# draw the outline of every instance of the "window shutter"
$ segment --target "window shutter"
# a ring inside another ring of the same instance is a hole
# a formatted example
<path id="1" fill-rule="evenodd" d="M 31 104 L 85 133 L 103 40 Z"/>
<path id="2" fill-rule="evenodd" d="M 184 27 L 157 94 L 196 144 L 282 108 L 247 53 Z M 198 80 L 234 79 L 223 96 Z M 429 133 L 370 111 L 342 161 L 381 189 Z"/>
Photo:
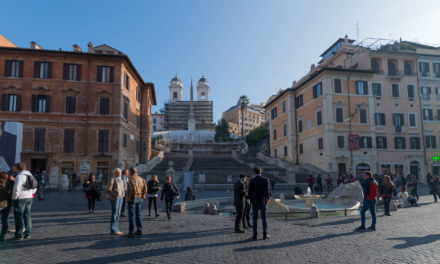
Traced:
<path id="1" fill-rule="evenodd" d="M 432 146 L 430 147 L 435 148 L 436 148 L 436 137 L 434 136 L 432 136 Z"/>
<path id="2" fill-rule="evenodd" d="M 21 111 L 21 95 L 19 94 L 17 95 L 16 110 L 17 112 Z"/>
<path id="3" fill-rule="evenodd" d="M 114 80 L 114 68 L 112 67 L 110 67 L 110 82 L 112 82 L 113 84 Z"/>
<path id="4" fill-rule="evenodd" d="M 372 148 L 372 138 L 371 137 L 367 137 L 367 144 L 368 148 Z"/>
<path id="5" fill-rule="evenodd" d="M 107 152 L 109 151 L 109 132 L 110 131 L 106 130 L 104 132 L 105 137 L 104 135 L 104 151 Z"/>
<path id="6" fill-rule="evenodd" d="M 23 71 L 24 65 L 24 61 L 19 61 L 19 77 L 23 77 Z"/>
<path id="7" fill-rule="evenodd" d="M 77 73 L 76 80 L 79 81 L 81 80 L 81 66 L 79 63 L 77 66 Z"/>
<path id="8" fill-rule="evenodd" d="M 313 97 L 314 99 L 317 98 L 317 86 L 313 86 Z"/>
<path id="9" fill-rule="evenodd" d="M 364 95 L 368 95 L 369 94 L 368 91 L 368 82 L 366 81 L 363 82 L 364 91 Z"/>
<path id="10" fill-rule="evenodd" d="M 102 66 L 97 66 L 97 82 L 102 82 Z"/>
<path id="11" fill-rule="evenodd" d="M 404 126 L 404 114 L 399 114 L 400 116 L 400 125 L 403 126 Z"/>
<path id="12" fill-rule="evenodd" d="M 64 63 L 63 66 L 63 80 L 68 80 L 69 78 L 69 64 Z"/>
<path id="13" fill-rule="evenodd" d="M 431 94 L 431 87 L 427 87 L 428 94 Z"/>
<path id="14" fill-rule="evenodd" d="M 32 77 L 36 78 L 39 78 L 40 76 L 40 62 L 36 61 L 34 63 L 34 76 Z"/>
<path id="15" fill-rule="evenodd" d="M 8 109 L 8 94 L 4 94 L 6 93 L 2 94 L 2 99 L 1 110 L 3 111 L 7 111 Z"/>
<path id="16" fill-rule="evenodd" d="M 32 95 L 32 112 L 37 112 L 38 102 L 38 96 L 36 95 Z"/>
<path id="17" fill-rule="evenodd" d="M 50 112 L 51 110 L 51 106 L 50 108 L 51 102 L 51 96 L 47 95 L 45 96 L 46 100 L 46 112 Z"/>
<path id="18" fill-rule="evenodd" d="M 76 97 L 71 97 L 71 113 L 76 113 Z"/>
<path id="19" fill-rule="evenodd" d="M 10 77 L 11 75 L 11 60 L 6 60 L 5 63 L 4 76 L 6 77 Z"/>
<path id="20" fill-rule="evenodd" d="M 48 62 L 48 74 L 47 75 L 48 79 L 51 79 L 52 77 L 52 62 Z"/>

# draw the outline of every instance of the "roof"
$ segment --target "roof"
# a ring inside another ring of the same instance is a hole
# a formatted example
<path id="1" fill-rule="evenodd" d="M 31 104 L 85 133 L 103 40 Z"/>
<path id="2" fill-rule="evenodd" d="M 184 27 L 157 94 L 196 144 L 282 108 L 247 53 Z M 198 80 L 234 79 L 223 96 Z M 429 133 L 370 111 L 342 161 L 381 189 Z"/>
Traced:
<path id="1" fill-rule="evenodd" d="M 208 81 L 205 76 L 206 75 L 202 75 L 202 76 L 199 80 L 199 82 L 208 82 Z"/>
<path id="2" fill-rule="evenodd" d="M 172 78 L 171 81 L 172 82 L 176 81 L 181 82 L 181 79 L 180 78 L 176 73 L 175 77 Z"/>
<path id="3" fill-rule="evenodd" d="M 9 40 L 7 38 L 0 34 L 0 47 L 16 47 L 16 45 Z"/>
<path id="4" fill-rule="evenodd" d="M 248 107 L 247 108 L 254 111 L 259 113 L 262 114 L 261 111 L 262 110 L 264 109 L 259 109 L 253 106 L 256 106 L 254 105 L 248 105 Z M 241 106 L 237 104 L 238 105 L 235 105 L 231 107 L 223 113 L 227 113 L 232 111 L 238 108 L 239 107 Z"/>
<path id="5" fill-rule="evenodd" d="M 344 38 L 339 38 L 338 40 L 323 52 L 320 56 L 322 57 L 326 54 L 339 43 L 342 42 L 346 41 L 345 40 Z M 348 43 L 351 44 L 354 42 L 355 42 L 355 40 L 349 39 L 348 38 Z"/>

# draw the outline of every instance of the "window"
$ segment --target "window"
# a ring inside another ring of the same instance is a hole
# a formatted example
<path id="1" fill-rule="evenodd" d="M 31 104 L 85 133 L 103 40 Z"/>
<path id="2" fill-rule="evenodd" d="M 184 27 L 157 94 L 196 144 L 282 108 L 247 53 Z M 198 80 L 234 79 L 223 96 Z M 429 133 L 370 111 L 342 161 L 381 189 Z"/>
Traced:
<path id="1" fill-rule="evenodd" d="M 318 149 L 321 150 L 323 149 L 323 138 L 318 138 Z"/>
<path id="2" fill-rule="evenodd" d="M 302 142 L 300 145 L 299 143 L 299 153 L 302 154 L 304 153 L 303 146 Z"/>
<path id="3" fill-rule="evenodd" d="M 136 126 L 139 130 L 140 128 L 141 125 L 140 124 L 140 117 L 138 114 L 136 117 Z"/>
<path id="4" fill-rule="evenodd" d="M 136 153 L 140 153 L 140 142 L 138 141 L 136 141 Z"/>
<path id="5" fill-rule="evenodd" d="M 98 66 L 97 69 L 97 82 L 111 82 L 111 84 L 114 80 L 114 68 L 111 66 Z"/>
<path id="6" fill-rule="evenodd" d="M 17 94 L 2 94 L 2 101 L 1 110 L 4 111 L 17 112 L 21 111 L 21 95 Z"/>
<path id="7" fill-rule="evenodd" d="M 316 113 L 317 117 L 317 126 L 323 125 L 322 124 L 322 111 L 319 111 Z"/>
<path id="8" fill-rule="evenodd" d="M 378 126 L 385 126 L 386 123 L 385 118 L 385 114 L 383 113 L 375 113 L 375 125 Z"/>
<path id="9" fill-rule="evenodd" d="M 272 120 L 277 118 L 277 107 L 276 107 L 272 109 L 271 112 L 271 118 Z"/>
<path id="10" fill-rule="evenodd" d="M 51 78 L 52 67 L 52 63 L 50 62 L 35 62 L 34 65 L 34 78 L 48 79 Z"/>
<path id="11" fill-rule="evenodd" d="M 395 149 L 406 149 L 406 141 L 405 137 L 395 137 L 394 140 L 395 145 Z"/>
<path id="12" fill-rule="evenodd" d="M 282 104 L 282 110 L 284 114 L 287 110 L 287 106 L 286 101 L 283 101 Z"/>
<path id="13" fill-rule="evenodd" d="M 439 101 L 440 99 L 440 87 L 435 87 L 436 100 Z"/>
<path id="14" fill-rule="evenodd" d="M 32 111 L 35 112 L 50 112 L 50 96 L 46 95 L 32 95 Z"/>
<path id="15" fill-rule="evenodd" d="M 407 85 L 407 92 L 408 98 L 412 98 L 411 99 L 415 98 L 415 90 L 414 85 Z"/>
<path id="16" fill-rule="evenodd" d="M 371 70 L 376 73 L 380 72 L 378 71 L 380 70 L 378 61 L 374 59 L 372 59 L 371 62 Z"/>
<path id="17" fill-rule="evenodd" d="M 74 114 L 76 111 L 76 97 L 74 96 L 66 96 L 66 107 L 65 112 L 69 114 Z"/>
<path id="18" fill-rule="evenodd" d="M 423 120 L 428 121 L 432 121 L 433 119 L 433 114 L 432 109 L 428 108 L 424 108 L 423 111 Z"/>
<path id="19" fill-rule="evenodd" d="M 103 115 L 108 115 L 109 113 L 109 98 L 100 98 L 100 114 Z"/>
<path id="20" fill-rule="evenodd" d="M 322 94 L 322 83 L 318 83 L 317 85 L 313 86 L 313 99 L 315 99 L 321 96 Z"/>
<path id="21" fill-rule="evenodd" d="M 338 136 L 337 139 L 337 147 L 341 149 L 345 148 L 345 137 L 343 136 Z"/>
<path id="22" fill-rule="evenodd" d="M 124 102 L 123 109 L 123 116 L 125 120 L 128 120 L 128 103 L 126 102 Z"/>
<path id="23" fill-rule="evenodd" d="M 334 89 L 335 93 L 342 93 L 342 81 L 339 79 L 334 79 Z"/>
<path id="24" fill-rule="evenodd" d="M 372 83 L 373 95 L 377 97 L 381 97 L 382 96 L 382 92 L 381 85 L 380 83 Z"/>
<path id="25" fill-rule="evenodd" d="M 303 95 L 298 95 L 300 96 L 296 96 L 295 99 L 295 108 L 297 109 L 303 106 Z"/>
<path id="26" fill-rule="evenodd" d="M 298 131 L 300 134 L 303 130 L 303 122 L 304 121 L 300 120 L 298 122 Z"/>
<path id="27" fill-rule="evenodd" d="M 142 96 L 140 87 L 137 87 L 136 90 L 136 98 L 138 102 L 141 102 L 141 98 Z"/>
<path id="28" fill-rule="evenodd" d="M 360 123 L 364 124 L 367 123 L 367 110 L 365 109 L 360 109 L 359 116 Z"/>
<path id="29" fill-rule="evenodd" d="M 126 148 L 127 148 L 128 141 L 127 134 L 123 133 L 123 138 L 122 143 L 123 141 L 123 147 Z"/>
<path id="30" fill-rule="evenodd" d="M 419 65 L 420 72 L 422 77 L 429 77 L 429 63 L 425 62 L 420 62 Z"/>
<path id="31" fill-rule="evenodd" d="M 404 115 L 400 113 L 396 113 L 394 114 L 393 115 L 393 124 L 395 127 L 395 131 L 398 132 L 402 132 L 402 128 L 404 125 Z"/>
<path id="32" fill-rule="evenodd" d="M 98 152 L 108 152 L 109 150 L 109 130 L 99 130 L 98 135 Z"/>
<path id="33" fill-rule="evenodd" d="M 396 64 L 392 61 L 388 61 L 388 75 L 391 76 L 395 76 L 397 75 Z"/>
<path id="34" fill-rule="evenodd" d="M 273 129 L 273 140 L 275 141 L 277 138 L 277 129 Z"/>
<path id="35" fill-rule="evenodd" d="M 312 119 L 310 119 L 306 121 L 306 127 L 307 129 L 311 129 L 313 127 L 313 123 Z"/>
<path id="36" fill-rule="evenodd" d="M 286 137 L 287 135 L 287 124 L 283 124 L 283 136 Z"/>
<path id="37" fill-rule="evenodd" d="M 427 135 L 425 138 L 425 140 L 426 148 L 433 149 L 437 148 L 436 147 L 436 137 L 433 135 Z"/>
<path id="38" fill-rule="evenodd" d="M 410 62 L 406 61 L 404 63 L 404 74 L 407 75 L 411 75 L 412 73 L 412 66 Z"/>
<path id="39" fill-rule="evenodd" d="M 357 94 L 362 95 L 368 95 L 368 86 L 366 81 L 356 81 L 356 88 Z"/>
<path id="40" fill-rule="evenodd" d="M 392 84 L 391 91 L 392 89 L 392 97 L 395 97 L 396 98 L 400 96 L 399 85 L 397 84 Z"/>
<path id="41" fill-rule="evenodd" d="M 436 78 L 440 78 L 440 63 L 435 63 L 433 64 L 435 76 Z"/>
<path id="42" fill-rule="evenodd" d="M 336 122 L 338 123 L 342 123 L 344 122 L 343 113 L 343 108 L 336 108 Z"/>
<path id="43" fill-rule="evenodd" d="M 288 150 L 287 146 L 284 146 L 284 156 L 287 157 L 288 155 Z"/>
<path id="44" fill-rule="evenodd" d="M 7 77 L 15 77 L 15 78 L 24 76 L 23 75 L 23 61 L 11 60 L 7 60 L 5 61 L 5 65 L 4 76 Z"/>
<path id="45" fill-rule="evenodd" d="M 45 134 L 46 130 L 43 128 L 36 128 L 35 130 L 34 147 L 34 151 L 45 151 Z"/>
<path id="46" fill-rule="evenodd" d="M 440 109 L 437 109 L 437 120 L 440 120 Z"/>
<path id="47" fill-rule="evenodd" d="M 359 136 L 360 148 L 372 148 L 372 138 L 367 136 L 363 137 L 361 136 L 360 138 Z"/>
<path id="48" fill-rule="evenodd" d="M 420 149 L 420 138 L 418 137 L 410 137 L 410 148 L 413 149 Z"/>
<path id="49" fill-rule="evenodd" d="M 414 128 L 417 127 L 416 118 L 416 113 L 408 113 L 408 119 L 409 127 L 410 127 Z"/>
<path id="50" fill-rule="evenodd" d="M 124 84 L 126 89 L 129 89 L 130 85 L 130 78 L 126 72 L 124 74 Z"/>
<path id="51" fill-rule="evenodd" d="M 74 129 L 65 129 L 64 132 L 64 152 L 74 152 L 74 138 L 75 132 L 74 134 Z"/>
<path id="52" fill-rule="evenodd" d="M 81 65 L 79 64 L 64 64 L 63 69 L 63 79 L 65 80 L 76 81 L 80 81 L 81 79 Z"/>
<path id="53" fill-rule="evenodd" d="M 422 95 L 422 99 L 425 100 L 430 100 L 431 88 L 432 87 L 422 87 L 421 89 Z"/>
<path id="54" fill-rule="evenodd" d="M 387 149 L 387 138 L 384 136 L 377 136 L 376 139 L 376 148 L 379 149 Z"/>

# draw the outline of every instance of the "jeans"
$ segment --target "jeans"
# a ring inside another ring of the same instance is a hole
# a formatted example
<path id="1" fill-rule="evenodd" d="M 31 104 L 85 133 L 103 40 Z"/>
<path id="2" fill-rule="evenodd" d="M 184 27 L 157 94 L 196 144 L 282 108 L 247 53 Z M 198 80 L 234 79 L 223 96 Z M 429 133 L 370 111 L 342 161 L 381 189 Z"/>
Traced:
<path id="1" fill-rule="evenodd" d="M 166 211 L 168 219 L 172 218 L 171 217 L 171 213 L 173 200 L 173 197 L 165 197 L 166 209 Z"/>
<path id="2" fill-rule="evenodd" d="M 148 197 L 148 203 L 149 201 L 148 205 L 149 215 L 151 215 L 151 206 L 153 202 L 154 206 L 156 216 L 158 215 L 157 210 L 157 197 Z"/>
<path id="3" fill-rule="evenodd" d="M 134 234 L 135 225 L 138 232 L 142 232 L 142 217 L 141 213 L 142 209 L 142 205 L 143 199 L 141 198 L 137 198 L 132 201 L 132 202 L 127 204 L 128 213 L 129 219 L 129 232 L 130 234 Z"/>
<path id="4" fill-rule="evenodd" d="M 96 199 L 88 199 L 88 206 L 89 212 L 94 212 L 95 205 L 96 201 Z"/>
<path id="5" fill-rule="evenodd" d="M 15 237 L 18 238 L 23 238 L 23 236 L 30 236 L 32 232 L 31 210 L 32 204 L 32 199 L 30 198 L 28 199 L 18 199 L 13 201 L 14 213 L 16 231 L 15 232 Z M 25 231 L 23 235 L 23 232 L 23 228 L 25 228 Z"/>
<path id="6" fill-rule="evenodd" d="M 120 214 L 123 198 L 116 198 L 116 200 L 112 201 L 111 202 L 112 213 L 111 214 L 111 220 L 110 227 L 111 233 L 114 233 L 119 231 L 119 227 L 118 226 L 119 224 Z"/>
<path id="7" fill-rule="evenodd" d="M 40 183 L 38 186 L 38 199 L 40 200 L 44 200 L 44 193 L 45 185 L 44 183 Z"/>
<path id="8" fill-rule="evenodd" d="M 257 236 L 258 232 L 257 232 L 258 212 L 259 211 L 261 212 L 261 216 L 263 229 L 263 234 L 264 236 L 267 235 L 267 230 L 266 211 L 266 205 L 264 204 L 258 204 L 252 203 L 253 221 L 253 235 L 256 236 Z"/>
<path id="9" fill-rule="evenodd" d="M 124 197 L 122 202 L 121 209 L 121 215 L 124 214 L 126 206 L 126 198 Z"/>
<path id="10" fill-rule="evenodd" d="M 250 219 L 250 213 L 251 205 L 249 201 L 248 200 L 245 204 L 244 211 L 242 219 L 243 226 L 249 226 L 249 227 L 251 226 Z"/>
<path id="11" fill-rule="evenodd" d="M 385 214 L 388 215 L 389 213 L 390 204 L 391 200 L 391 196 L 384 196 L 383 198 L 384 208 Z"/>
<path id="12" fill-rule="evenodd" d="M 372 225 L 370 226 L 375 228 L 376 224 L 376 201 L 375 199 L 373 200 L 365 200 L 363 201 L 363 205 L 360 213 L 361 215 L 361 227 L 365 227 L 365 214 L 367 210 L 369 210 L 371 214 L 372 218 Z"/>
<path id="13" fill-rule="evenodd" d="M 4 208 L 0 208 L 1 222 L 2 225 L 0 237 L 1 238 L 0 241 L 3 240 L 8 229 L 8 218 L 11 206 L 9 203 L 8 206 Z"/>
<path id="14" fill-rule="evenodd" d="M 244 207 L 243 205 L 237 205 L 235 206 L 236 210 L 236 214 L 235 225 L 235 231 L 240 230 L 240 225 L 243 219 Z"/>

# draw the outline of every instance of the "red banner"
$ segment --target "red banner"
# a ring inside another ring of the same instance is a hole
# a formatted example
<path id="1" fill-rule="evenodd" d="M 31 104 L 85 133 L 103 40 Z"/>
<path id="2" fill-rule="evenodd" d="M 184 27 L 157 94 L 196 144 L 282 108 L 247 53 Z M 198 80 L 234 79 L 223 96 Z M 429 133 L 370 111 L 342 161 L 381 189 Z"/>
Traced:
<path id="1" fill-rule="evenodd" d="M 360 149 L 359 135 L 351 134 L 349 136 L 349 150 L 356 150 Z"/>

